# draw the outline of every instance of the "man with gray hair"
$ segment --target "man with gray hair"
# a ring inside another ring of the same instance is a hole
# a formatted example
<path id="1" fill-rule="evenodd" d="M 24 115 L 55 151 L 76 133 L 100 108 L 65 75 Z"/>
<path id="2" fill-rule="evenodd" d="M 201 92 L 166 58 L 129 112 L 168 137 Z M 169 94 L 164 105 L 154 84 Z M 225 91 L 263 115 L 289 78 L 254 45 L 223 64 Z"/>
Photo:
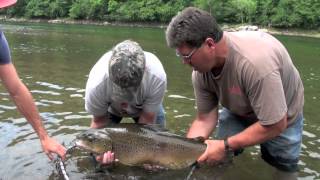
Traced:
<path id="1" fill-rule="evenodd" d="M 298 158 L 300 153 L 302 137 L 304 93 L 304 89 L 300 76 L 284 46 L 275 38 L 269 34 L 257 31 L 245 32 L 223 32 L 214 18 L 209 13 L 193 7 L 185 9 L 172 19 L 166 31 L 166 38 L 169 46 L 176 49 L 176 54 L 182 59 L 184 64 L 188 64 L 193 68 L 192 79 L 197 105 L 197 115 L 188 132 L 187 136 L 191 138 L 201 136 L 207 139 L 213 131 L 217 127 L 215 140 L 206 140 L 207 148 L 203 155 L 199 157 L 198 161 L 214 164 L 225 158 L 226 152 L 236 154 L 246 147 L 260 144 L 262 157 L 267 162 L 283 172 L 296 172 L 298 168 Z M 219 103 L 223 108 L 218 112 Z"/>
<path id="2" fill-rule="evenodd" d="M 104 54 L 93 67 L 89 75 L 86 87 L 85 102 L 85 108 L 93 117 L 91 124 L 91 128 L 102 128 L 111 123 L 120 123 L 123 117 L 131 117 L 136 123 L 149 124 L 158 124 L 165 127 L 165 118 L 162 103 L 166 88 L 167 81 L 166 74 L 162 65 L 158 58 L 152 53 L 143 51 L 137 42 L 126 40 L 116 45 L 112 50 Z M 96 158 L 104 164 L 111 163 L 114 159 L 114 153 L 108 152 L 103 155 Z"/>

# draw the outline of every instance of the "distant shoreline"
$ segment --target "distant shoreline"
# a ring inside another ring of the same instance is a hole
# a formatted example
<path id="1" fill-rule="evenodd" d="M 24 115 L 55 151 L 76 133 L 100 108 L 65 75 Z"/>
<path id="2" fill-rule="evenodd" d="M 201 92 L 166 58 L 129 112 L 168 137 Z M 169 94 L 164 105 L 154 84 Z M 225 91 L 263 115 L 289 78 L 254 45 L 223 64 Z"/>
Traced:
<path id="1" fill-rule="evenodd" d="M 82 20 L 60 19 L 37 19 L 15 18 L 7 18 L 4 16 L 0 16 L 0 22 L 8 22 L 15 23 L 13 22 L 22 23 L 37 23 L 60 24 L 64 24 L 87 25 L 108 26 L 112 26 L 135 27 L 141 27 L 162 28 L 166 28 L 167 24 L 163 23 L 159 23 L 147 22 L 148 23 L 140 22 L 114 22 L 102 21 Z M 298 36 L 320 38 L 320 29 L 316 30 L 310 30 L 293 28 L 289 29 L 271 28 L 259 26 L 254 26 L 257 27 L 258 27 L 258 31 L 259 30 L 265 31 L 271 34 L 281 35 L 296 36 Z M 237 25 L 223 25 L 222 28 L 227 31 L 235 31 L 240 29 L 244 27 L 245 26 L 252 26 L 250 25 L 245 25 L 239 24 Z"/>

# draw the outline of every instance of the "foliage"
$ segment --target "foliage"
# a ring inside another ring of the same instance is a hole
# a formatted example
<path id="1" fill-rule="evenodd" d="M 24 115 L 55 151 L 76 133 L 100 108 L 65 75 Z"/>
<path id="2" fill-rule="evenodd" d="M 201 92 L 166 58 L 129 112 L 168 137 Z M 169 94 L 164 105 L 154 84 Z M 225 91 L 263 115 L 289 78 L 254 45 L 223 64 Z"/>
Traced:
<path id="1" fill-rule="evenodd" d="M 109 6 L 108 10 L 109 14 L 109 19 L 113 20 L 122 21 L 122 20 L 127 21 L 137 21 L 158 22 L 156 21 L 165 22 L 169 21 L 178 11 L 191 4 L 190 2 L 185 0 L 169 1 L 149 0 L 133 0 L 129 1 L 109 0 Z"/>
<path id="2" fill-rule="evenodd" d="M 85 19 L 94 20 L 108 20 L 134 22 L 159 22 L 166 23 L 170 21 L 173 16 L 186 7 L 191 6 L 196 6 L 209 12 L 214 15 L 219 23 L 253 23 L 259 25 L 288 28 L 286 27 L 319 28 L 320 24 L 320 0 L 177 0 L 173 1 L 167 0 L 40 0 L 18 0 L 16 5 L 6 9 L 2 9 L 0 13 L 10 16 L 34 18 L 46 18 L 50 19 L 59 18 Z"/>
<path id="3" fill-rule="evenodd" d="M 72 1 L 70 0 L 52 0 L 49 6 L 49 17 L 52 18 L 64 17 L 68 16 L 70 7 L 71 7 Z"/>
<path id="4" fill-rule="evenodd" d="M 76 19 L 81 19 L 102 20 L 104 16 L 107 12 L 108 2 L 108 0 L 75 0 L 71 7 L 70 12 L 69 14 L 71 18 Z"/>
<path id="5" fill-rule="evenodd" d="M 234 0 L 231 2 L 233 6 L 238 13 L 237 13 L 238 15 L 236 21 L 238 22 L 245 23 L 251 23 L 255 14 L 256 10 L 256 1 L 254 0 Z"/>
<path id="6" fill-rule="evenodd" d="M 29 17 L 30 18 L 35 17 L 39 18 L 43 18 L 47 17 L 47 15 L 49 11 L 49 4 L 50 4 L 49 0 L 40 0 L 42 1 L 34 0 L 30 0 L 27 5 L 26 7 L 26 11 L 25 16 Z"/>

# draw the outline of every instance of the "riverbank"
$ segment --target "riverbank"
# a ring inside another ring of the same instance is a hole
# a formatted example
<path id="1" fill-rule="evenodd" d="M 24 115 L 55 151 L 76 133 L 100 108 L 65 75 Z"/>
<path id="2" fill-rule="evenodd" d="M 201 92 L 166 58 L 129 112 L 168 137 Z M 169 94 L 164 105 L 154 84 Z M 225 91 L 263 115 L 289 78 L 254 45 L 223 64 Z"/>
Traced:
<path id="1" fill-rule="evenodd" d="M 60 19 L 46 20 L 48 19 L 37 19 L 15 18 L 7 18 L 4 16 L 0 16 L 0 22 L 21 23 L 38 23 L 61 24 L 73 24 L 86 25 L 109 26 L 113 26 L 136 27 L 143 27 L 162 28 L 166 28 L 167 24 L 156 23 L 148 22 L 147 23 L 141 22 L 116 22 L 102 21 L 82 20 Z M 228 31 L 251 30 L 258 30 L 267 32 L 271 34 L 297 36 L 309 37 L 320 38 L 320 28 L 317 30 L 310 30 L 294 28 L 288 29 L 284 29 L 268 27 L 257 26 L 237 24 L 238 25 L 224 25 L 222 26 L 223 30 Z"/>

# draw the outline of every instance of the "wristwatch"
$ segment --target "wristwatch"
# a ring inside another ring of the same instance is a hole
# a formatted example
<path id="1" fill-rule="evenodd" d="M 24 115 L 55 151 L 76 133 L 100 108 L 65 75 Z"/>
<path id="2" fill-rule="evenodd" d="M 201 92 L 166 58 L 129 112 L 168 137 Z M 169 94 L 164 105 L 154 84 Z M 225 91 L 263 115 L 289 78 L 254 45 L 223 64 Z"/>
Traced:
<path id="1" fill-rule="evenodd" d="M 230 146 L 228 142 L 228 137 L 224 139 L 224 145 L 226 154 L 231 155 L 235 154 L 234 153 L 234 152 Z"/>

